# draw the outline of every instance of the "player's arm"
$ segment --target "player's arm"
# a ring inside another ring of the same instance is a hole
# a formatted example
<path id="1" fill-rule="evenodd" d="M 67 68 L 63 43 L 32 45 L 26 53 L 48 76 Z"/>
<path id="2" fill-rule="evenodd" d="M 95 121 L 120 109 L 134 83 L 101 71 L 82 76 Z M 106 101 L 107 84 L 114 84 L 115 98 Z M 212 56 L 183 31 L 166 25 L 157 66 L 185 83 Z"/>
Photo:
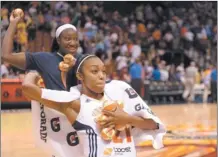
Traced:
<path id="1" fill-rule="evenodd" d="M 118 109 L 114 112 L 108 111 L 103 111 L 103 114 L 107 116 L 109 116 L 108 119 L 101 121 L 100 124 L 101 125 L 104 127 L 108 127 L 112 125 L 129 125 L 138 128 L 148 130 L 154 130 L 159 128 L 159 124 L 156 122 L 151 118 L 145 118 L 141 116 L 137 116 L 129 114 L 123 110 L 122 109 Z"/>
<path id="2" fill-rule="evenodd" d="M 16 32 L 16 29 L 17 25 L 21 18 L 19 17 L 14 18 L 12 14 L 10 18 L 10 23 L 3 40 L 2 45 L 2 54 L 1 58 L 5 61 L 21 69 L 25 69 L 26 61 L 25 53 L 24 52 L 18 53 L 12 53 L 13 49 L 13 46 L 14 36 Z"/>
<path id="3" fill-rule="evenodd" d="M 127 119 L 128 123 L 131 125 L 141 129 L 150 130 L 158 130 L 162 132 L 165 132 L 165 128 L 163 124 L 160 119 L 156 116 L 140 96 L 136 93 L 135 97 L 130 97 L 126 92 L 125 98 L 125 102 L 127 106 L 128 109 L 127 110 L 129 114 L 129 116 Z M 130 89 L 132 88 L 127 88 Z"/>
<path id="4" fill-rule="evenodd" d="M 140 96 L 136 92 L 131 86 L 124 82 L 120 81 L 118 85 L 121 86 L 122 90 L 124 91 L 123 94 L 123 102 L 125 107 L 124 108 L 126 112 L 126 122 L 138 128 L 148 130 L 153 130 L 165 131 L 165 128 L 163 124 L 160 119 L 156 116 L 154 114 L 152 111 Z"/>
<path id="5" fill-rule="evenodd" d="M 77 114 L 78 111 L 79 113 L 79 109 L 80 105 L 79 100 L 76 100 L 72 102 L 58 102 L 47 100 L 42 98 L 43 90 L 47 90 L 46 89 L 42 89 L 36 85 L 36 82 L 38 78 L 39 77 L 37 73 L 36 73 L 31 72 L 27 74 L 23 82 L 22 87 L 23 92 L 25 96 L 32 100 L 35 100 L 39 102 L 48 107 L 58 111 L 66 115 L 69 121 L 72 123 L 75 121 Z"/>
<path id="6" fill-rule="evenodd" d="M 127 120 L 127 124 L 128 124 L 134 127 L 147 130 L 154 130 L 159 129 L 159 123 L 156 123 L 153 119 L 149 118 L 145 118 L 137 116 L 129 115 L 128 114 Z"/>
<path id="7" fill-rule="evenodd" d="M 25 96 L 32 100 L 35 100 L 40 102 L 48 107 L 49 107 L 58 111 L 63 112 L 63 106 L 65 106 L 70 103 L 63 104 L 59 103 L 58 103 L 41 98 L 42 92 L 43 89 L 42 89 L 36 85 L 37 80 L 39 79 L 39 75 L 38 74 L 34 72 L 29 72 L 25 77 L 22 86 L 22 90 Z"/>

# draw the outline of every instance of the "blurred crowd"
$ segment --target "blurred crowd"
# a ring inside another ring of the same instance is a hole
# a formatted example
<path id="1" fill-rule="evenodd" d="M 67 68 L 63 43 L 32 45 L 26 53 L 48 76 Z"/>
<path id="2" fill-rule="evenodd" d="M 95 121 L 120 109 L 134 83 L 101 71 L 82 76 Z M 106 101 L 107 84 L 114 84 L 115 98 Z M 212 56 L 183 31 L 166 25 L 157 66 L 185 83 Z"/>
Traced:
<path id="1" fill-rule="evenodd" d="M 115 10 L 105 9 L 105 2 L 51 2 L 53 1 L 41 2 L 34 1 L 21 3 L 27 3 L 24 8 L 25 14 L 24 20 L 19 23 L 17 27 L 17 32 L 14 41 L 14 52 L 29 51 L 28 43 L 35 40 L 37 31 L 46 32 L 53 38 L 55 37 L 55 30 L 60 24 L 70 23 L 78 27 L 80 46 L 77 53 L 92 53 L 98 55 L 105 63 L 107 67 L 108 77 L 115 79 L 120 79 L 132 84 L 135 88 L 139 88 L 141 84 L 136 82 L 145 80 L 168 81 L 175 80 L 182 81 L 185 76 L 185 70 L 189 64 L 185 66 L 183 61 L 175 64 L 168 63 L 163 57 L 167 52 L 173 53 L 179 49 L 193 61 L 195 61 L 197 70 L 196 76 L 196 83 L 204 83 L 216 65 L 217 45 L 217 16 L 216 3 L 210 2 L 189 2 L 189 7 L 180 6 L 175 7 L 172 3 L 178 2 L 165 3 L 160 5 L 157 3 L 153 4 L 152 2 L 138 3 L 132 10 L 128 10 L 124 13 L 120 13 L 119 9 Z M 11 10 L 20 5 L 15 5 L 10 2 L 2 4 L 1 13 L 1 34 L 3 39 L 6 30 L 9 24 L 9 18 Z M 16 70 L 11 69 L 9 64 L 3 63 L 1 66 L 2 78 L 13 78 L 18 76 Z M 117 2 L 110 2 L 115 6 Z M 123 2 L 124 9 L 127 2 Z"/>

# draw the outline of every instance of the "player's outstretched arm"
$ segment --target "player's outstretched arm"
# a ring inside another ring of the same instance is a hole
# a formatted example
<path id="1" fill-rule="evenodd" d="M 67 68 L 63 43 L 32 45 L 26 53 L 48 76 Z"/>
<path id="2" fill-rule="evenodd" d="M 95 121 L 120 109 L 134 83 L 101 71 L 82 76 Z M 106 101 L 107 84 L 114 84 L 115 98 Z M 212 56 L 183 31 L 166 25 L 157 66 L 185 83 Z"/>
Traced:
<path id="1" fill-rule="evenodd" d="M 21 69 L 25 69 L 26 63 L 26 59 L 25 54 L 24 52 L 18 53 L 12 53 L 13 49 L 13 45 L 14 37 L 16 30 L 17 25 L 19 21 L 20 21 L 22 17 L 18 16 L 15 18 L 14 19 L 13 12 L 12 13 L 10 17 L 10 23 L 3 40 L 2 45 L 2 57 L 1 55 L 2 60 L 3 60 Z"/>
<path id="2" fill-rule="evenodd" d="M 23 92 L 25 96 L 32 100 L 34 100 L 38 101 L 43 104 L 50 108 L 54 109 L 58 111 L 62 112 L 62 107 L 60 107 L 64 105 L 59 105 L 62 103 L 58 103 L 47 100 L 41 98 L 42 93 L 42 89 L 36 85 L 36 83 L 39 78 L 39 77 L 38 73 L 32 72 L 31 72 L 27 74 L 23 82 L 22 87 Z"/>
<path id="3" fill-rule="evenodd" d="M 38 82 L 39 77 L 38 73 L 32 72 L 31 72 L 27 74 L 23 82 L 22 87 L 23 92 L 25 96 L 32 100 L 38 101 L 39 102 L 48 107 L 58 111 L 66 115 L 66 116 L 70 122 L 71 123 L 73 124 L 75 121 L 78 113 L 80 109 L 80 101 L 78 100 L 76 100 L 68 102 L 58 102 L 47 100 L 42 98 L 42 94 L 43 90 L 48 90 L 46 89 L 42 89 L 36 85 L 37 80 Z M 58 92 L 62 92 L 60 91 L 55 91 Z M 52 91 L 51 89 L 50 91 Z"/>

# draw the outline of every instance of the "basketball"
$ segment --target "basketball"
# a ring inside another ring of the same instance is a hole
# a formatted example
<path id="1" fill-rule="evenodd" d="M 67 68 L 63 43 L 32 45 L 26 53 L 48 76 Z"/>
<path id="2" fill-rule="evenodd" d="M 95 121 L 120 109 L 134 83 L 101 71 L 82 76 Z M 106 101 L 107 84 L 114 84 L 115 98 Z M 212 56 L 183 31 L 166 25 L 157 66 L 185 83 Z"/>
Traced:
<path id="1" fill-rule="evenodd" d="M 102 139 L 107 140 L 105 141 L 112 140 L 112 138 L 115 134 L 115 130 L 113 129 L 109 131 L 108 132 L 109 128 L 105 128 L 101 130 L 101 135 Z"/>
<path id="2" fill-rule="evenodd" d="M 123 102 L 119 101 L 106 101 L 104 104 L 103 110 L 115 112 L 118 106 L 119 107 L 122 109 L 124 108 L 124 106 Z M 116 125 L 115 128 L 116 130 L 123 131 L 126 127 L 127 126 L 120 125 Z"/>
<path id="3" fill-rule="evenodd" d="M 72 54 L 66 54 L 63 59 L 64 59 L 64 63 L 71 65 L 74 58 Z"/>
<path id="4" fill-rule="evenodd" d="M 118 106 L 118 105 L 117 101 L 105 101 L 103 104 L 103 110 L 108 111 L 110 111 L 115 112 Z"/>
<path id="5" fill-rule="evenodd" d="M 95 118 L 95 122 L 98 123 L 100 121 L 107 119 L 107 116 L 101 114 L 99 115 Z"/>
<path id="6" fill-rule="evenodd" d="M 115 131 L 114 129 L 108 132 L 108 129 L 110 128 L 104 128 L 102 129 L 98 122 L 103 120 L 107 119 L 107 116 L 100 114 L 102 115 L 100 115 L 95 118 L 95 122 L 97 123 L 97 128 L 101 129 L 100 132 L 102 139 L 107 140 L 107 141 L 112 139 L 113 135 L 114 135 Z"/>
<path id="7" fill-rule="evenodd" d="M 18 8 L 14 10 L 13 13 L 14 18 L 19 17 L 17 16 L 23 17 L 24 15 L 24 13 L 22 9 L 20 8 Z"/>

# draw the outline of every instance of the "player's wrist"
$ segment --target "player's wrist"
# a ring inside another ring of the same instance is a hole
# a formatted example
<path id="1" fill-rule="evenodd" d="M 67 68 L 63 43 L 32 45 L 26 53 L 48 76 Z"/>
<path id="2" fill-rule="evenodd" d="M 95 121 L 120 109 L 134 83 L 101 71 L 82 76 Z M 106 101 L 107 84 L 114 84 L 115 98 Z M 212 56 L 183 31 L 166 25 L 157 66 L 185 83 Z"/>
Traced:
<path id="1" fill-rule="evenodd" d="M 20 21 L 11 21 L 9 25 L 9 29 L 10 28 L 16 29 L 17 25 L 19 22 Z"/>
<path id="2" fill-rule="evenodd" d="M 126 124 L 128 125 L 135 126 L 135 125 L 137 121 L 137 117 L 130 115 L 128 115 L 126 119 Z"/>

